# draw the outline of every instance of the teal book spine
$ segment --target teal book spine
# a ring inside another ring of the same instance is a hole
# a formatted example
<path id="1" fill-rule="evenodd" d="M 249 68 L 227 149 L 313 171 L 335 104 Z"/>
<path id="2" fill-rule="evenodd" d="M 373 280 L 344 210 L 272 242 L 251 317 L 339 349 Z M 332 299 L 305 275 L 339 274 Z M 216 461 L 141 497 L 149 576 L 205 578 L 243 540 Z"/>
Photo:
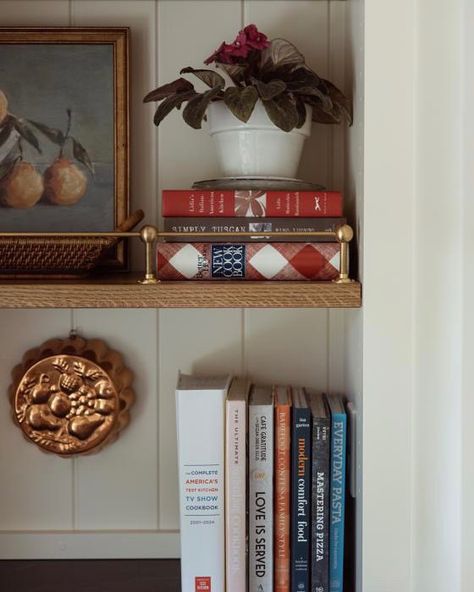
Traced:
<path id="1" fill-rule="evenodd" d="M 329 592 L 343 592 L 344 550 L 345 491 L 346 485 L 346 454 L 347 422 L 346 413 L 342 411 L 335 411 L 330 401 L 331 415 L 331 457 L 330 464 L 331 468 L 330 483 L 330 518 L 329 541 Z"/>

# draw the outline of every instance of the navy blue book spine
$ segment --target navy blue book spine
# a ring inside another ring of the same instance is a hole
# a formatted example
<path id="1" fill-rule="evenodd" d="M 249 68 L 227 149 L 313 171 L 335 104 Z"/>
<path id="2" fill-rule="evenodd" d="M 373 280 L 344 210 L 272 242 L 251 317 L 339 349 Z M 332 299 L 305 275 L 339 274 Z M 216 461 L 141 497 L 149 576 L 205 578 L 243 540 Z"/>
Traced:
<path id="1" fill-rule="evenodd" d="M 311 497 L 311 412 L 309 408 L 301 408 L 293 407 L 292 430 L 291 440 L 292 444 L 291 493 L 291 588 L 291 592 L 310 592 L 310 575 Z"/>
<path id="2" fill-rule="evenodd" d="M 312 592 L 329 592 L 329 540 L 330 516 L 330 417 L 313 417 L 312 436 L 312 517 L 311 540 L 312 551 L 311 568 L 311 586 Z"/>

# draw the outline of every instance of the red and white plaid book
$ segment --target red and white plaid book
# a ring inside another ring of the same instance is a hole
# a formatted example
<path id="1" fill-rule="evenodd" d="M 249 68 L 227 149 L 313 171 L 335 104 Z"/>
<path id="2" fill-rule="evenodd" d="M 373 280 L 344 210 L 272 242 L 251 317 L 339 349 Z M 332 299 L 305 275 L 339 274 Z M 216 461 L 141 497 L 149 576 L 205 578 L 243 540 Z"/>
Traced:
<path id="1" fill-rule="evenodd" d="M 225 279 L 238 280 L 328 280 L 338 279 L 340 256 L 340 243 L 163 243 L 157 245 L 157 274 L 160 280 L 221 280 Z"/>

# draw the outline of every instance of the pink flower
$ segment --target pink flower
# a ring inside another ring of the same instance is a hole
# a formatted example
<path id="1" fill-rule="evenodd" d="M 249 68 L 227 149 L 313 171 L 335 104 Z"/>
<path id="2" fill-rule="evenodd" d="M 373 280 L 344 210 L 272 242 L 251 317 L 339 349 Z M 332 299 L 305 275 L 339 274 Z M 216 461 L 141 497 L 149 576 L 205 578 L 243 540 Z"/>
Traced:
<path id="1" fill-rule="evenodd" d="M 250 24 L 243 29 L 243 33 L 245 34 L 246 38 L 246 44 L 250 47 L 254 49 L 261 50 L 267 47 L 269 47 L 270 43 L 266 35 L 258 31 L 256 25 Z"/>
<path id="2" fill-rule="evenodd" d="M 266 36 L 258 31 L 257 27 L 253 24 L 247 26 L 239 32 L 236 38 L 232 44 L 222 43 L 214 53 L 206 59 L 204 63 L 208 65 L 213 62 L 233 64 L 240 58 L 247 58 L 249 54 L 252 50 L 262 50 L 270 45 Z"/>

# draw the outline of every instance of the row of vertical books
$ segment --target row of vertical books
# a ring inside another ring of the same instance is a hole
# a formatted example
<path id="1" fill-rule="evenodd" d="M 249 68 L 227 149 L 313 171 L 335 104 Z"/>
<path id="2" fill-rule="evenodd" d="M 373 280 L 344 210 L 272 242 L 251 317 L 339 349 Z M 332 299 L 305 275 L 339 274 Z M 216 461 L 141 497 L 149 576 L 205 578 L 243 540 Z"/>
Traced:
<path id="1" fill-rule="evenodd" d="M 171 234 L 166 241 L 157 245 L 157 270 L 160 280 L 332 280 L 338 278 L 340 245 L 332 236 L 293 236 L 287 233 L 333 232 L 346 221 L 343 217 L 343 201 L 341 193 L 336 191 L 311 191 L 191 189 L 187 190 L 163 190 L 162 195 L 162 214 L 164 222 L 164 231 Z M 270 232 L 282 233 L 282 238 L 264 234 Z M 243 236 L 229 233 L 253 233 L 253 236 Z"/>
<path id="2" fill-rule="evenodd" d="M 346 406 L 342 397 L 325 395 L 297 387 L 251 385 L 246 379 L 219 377 L 201 377 L 180 375 L 176 391 L 180 505 L 182 592 L 343 592 L 347 430 Z"/>

